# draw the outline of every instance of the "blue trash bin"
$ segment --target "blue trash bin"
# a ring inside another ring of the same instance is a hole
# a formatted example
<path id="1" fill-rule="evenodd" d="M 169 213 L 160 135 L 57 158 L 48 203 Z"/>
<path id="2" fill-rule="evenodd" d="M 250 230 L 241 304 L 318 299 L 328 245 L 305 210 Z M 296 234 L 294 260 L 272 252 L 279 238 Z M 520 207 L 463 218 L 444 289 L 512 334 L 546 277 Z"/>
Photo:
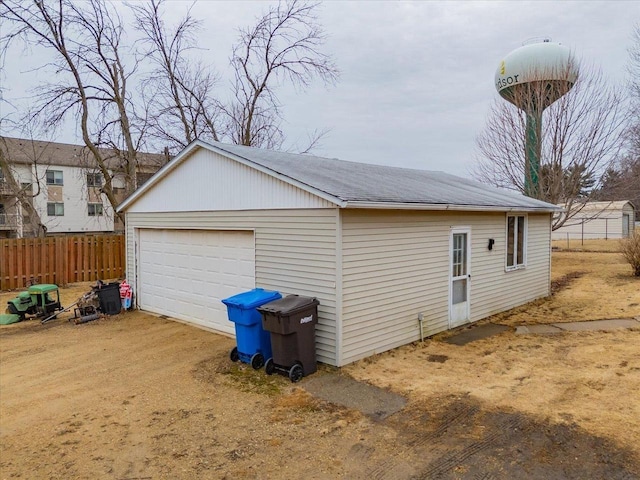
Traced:
<path id="1" fill-rule="evenodd" d="M 258 288 L 221 300 L 227 307 L 229 321 L 235 322 L 236 340 L 237 346 L 230 352 L 230 359 L 235 362 L 239 360 L 250 365 L 255 369 L 261 368 L 272 355 L 270 332 L 264 331 L 262 327 L 262 315 L 257 311 L 257 307 L 278 299 L 283 298 L 279 292 Z"/>

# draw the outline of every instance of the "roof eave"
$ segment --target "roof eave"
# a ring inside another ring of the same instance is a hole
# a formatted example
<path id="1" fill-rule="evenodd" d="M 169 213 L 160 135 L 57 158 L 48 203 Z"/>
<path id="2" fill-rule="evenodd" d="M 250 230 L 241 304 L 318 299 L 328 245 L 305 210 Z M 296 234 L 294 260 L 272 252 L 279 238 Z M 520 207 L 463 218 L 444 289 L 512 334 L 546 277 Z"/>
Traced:
<path id="1" fill-rule="evenodd" d="M 166 176 L 188 157 L 198 149 L 202 148 L 220 154 L 284 182 L 290 184 L 319 197 L 342 208 L 346 205 L 346 202 L 339 198 L 327 193 L 256 163 L 243 157 L 230 152 L 224 149 L 200 140 L 196 140 L 190 144 L 179 154 L 162 168 L 148 181 L 144 185 L 123 201 L 117 209 L 117 212 L 122 212 L 128 208 L 163 178 Z"/>
<path id="2" fill-rule="evenodd" d="M 553 213 L 562 209 L 555 207 L 535 207 L 513 206 L 475 205 L 441 204 L 415 203 L 385 202 L 374 202 L 350 201 L 345 204 L 343 208 L 378 209 L 420 210 L 443 211 L 467 211 L 490 212 L 510 212 L 514 211 L 523 212 Z"/>

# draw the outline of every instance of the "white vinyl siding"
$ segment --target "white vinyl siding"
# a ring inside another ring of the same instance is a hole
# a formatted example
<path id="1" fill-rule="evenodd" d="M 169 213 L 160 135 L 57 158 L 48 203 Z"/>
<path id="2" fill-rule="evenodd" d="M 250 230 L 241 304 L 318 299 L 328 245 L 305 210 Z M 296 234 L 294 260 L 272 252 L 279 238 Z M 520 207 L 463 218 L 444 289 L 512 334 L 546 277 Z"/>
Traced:
<path id="1" fill-rule="evenodd" d="M 471 280 L 471 320 L 476 321 L 491 315 L 510 309 L 550 294 L 550 273 L 551 259 L 550 236 L 550 214 L 527 214 L 527 249 L 525 253 L 527 264 L 526 268 L 513 271 L 505 271 L 504 264 L 506 242 L 505 215 L 500 213 L 483 215 L 481 221 L 475 222 L 473 234 L 472 256 L 473 274 Z M 493 238 L 496 242 L 490 252 L 487 247 L 489 238 Z"/>
<path id="2" fill-rule="evenodd" d="M 336 209 L 291 210 L 215 212 L 127 213 L 127 272 L 135 272 L 135 254 L 138 228 L 226 230 L 253 230 L 255 241 L 255 286 L 278 291 L 284 295 L 295 294 L 316 297 L 319 301 L 319 322 L 316 328 L 317 352 L 318 360 L 336 366 Z M 129 274 L 129 282 L 136 288 L 135 275 Z"/>
<path id="3" fill-rule="evenodd" d="M 449 242 L 450 226 L 445 215 L 432 213 L 344 210 L 343 215 L 343 318 L 343 352 L 342 365 L 419 339 L 420 331 L 417 319 L 420 312 L 424 313 L 424 335 L 430 335 L 447 328 L 448 322 Z"/>
<path id="4" fill-rule="evenodd" d="M 424 314 L 424 335 L 429 336 L 448 328 L 449 309 L 448 300 L 450 228 L 470 225 L 472 242 L 471 247 L 470 311 L 471 322 L 549 294 L 550 242 L 550 214 L 528 214 L 527 269 L 505 273 L 506 238 L 505 213 L 463 213 L 344 210 L 342 215 L 343 243 L 343 354 L 341 365 L 420 339 L 418 313 Z M 490 252 L 487 248 L 489 237 L 496 242 Z"/>

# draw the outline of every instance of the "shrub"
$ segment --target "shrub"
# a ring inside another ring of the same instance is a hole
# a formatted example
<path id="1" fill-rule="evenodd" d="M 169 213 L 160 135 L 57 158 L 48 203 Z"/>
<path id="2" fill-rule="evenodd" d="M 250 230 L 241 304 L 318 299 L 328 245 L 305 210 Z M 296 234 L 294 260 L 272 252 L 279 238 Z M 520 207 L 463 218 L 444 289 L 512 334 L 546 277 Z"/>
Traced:
<path id="1" fill-rule="evenodd" d="M 632 267 L 635 276 L 640 276 L 640 231 L 636 231 L 628 237 L 620 241 L 620 251 L 625 259 Z"/>

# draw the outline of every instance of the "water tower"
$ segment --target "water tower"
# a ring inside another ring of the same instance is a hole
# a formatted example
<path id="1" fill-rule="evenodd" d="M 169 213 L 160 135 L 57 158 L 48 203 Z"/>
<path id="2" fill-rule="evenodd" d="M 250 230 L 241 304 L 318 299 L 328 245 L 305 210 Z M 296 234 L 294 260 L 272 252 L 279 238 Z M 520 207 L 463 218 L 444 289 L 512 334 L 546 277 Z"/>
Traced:
<path id="1" fill-rule="evenodd" d="M 495 74 L 496 89 L 502 97 L 524 111 L 526 115 L 525 162 L 525 195 L 535 198 L 539 197 L 538 181 L 541 151 L 541 128 L 543 111 L 570 90 L 576 81 L 578 73 L 576 64 L 569 48 L 545 38 L 525 42 L 523 46 L 509 53 L 501 62 Z"/>

